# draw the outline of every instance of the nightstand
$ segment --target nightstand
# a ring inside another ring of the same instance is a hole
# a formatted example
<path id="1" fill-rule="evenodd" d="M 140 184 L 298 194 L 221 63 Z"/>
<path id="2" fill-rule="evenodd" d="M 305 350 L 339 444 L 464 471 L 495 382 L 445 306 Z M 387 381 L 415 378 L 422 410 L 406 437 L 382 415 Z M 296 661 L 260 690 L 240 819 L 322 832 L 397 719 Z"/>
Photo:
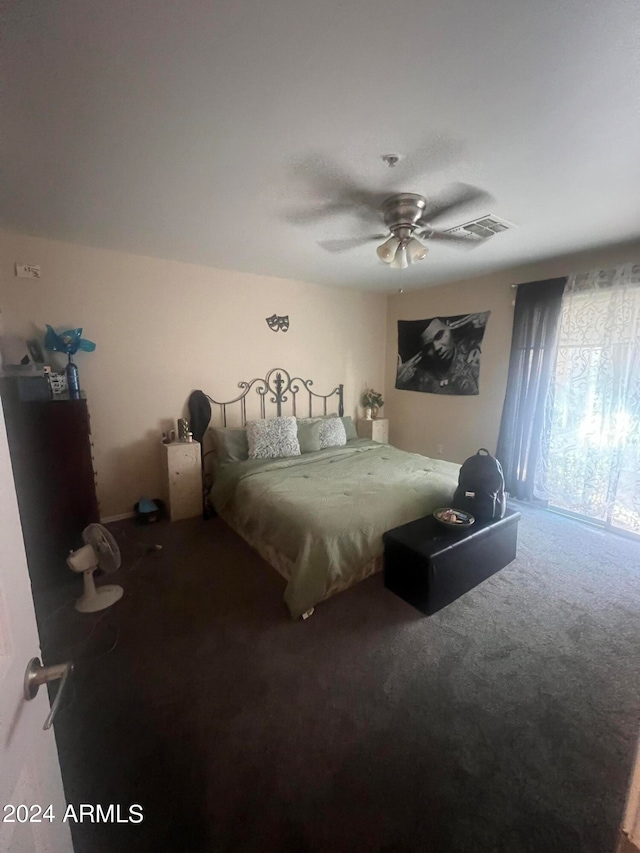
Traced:
<path id="1" fill-rule="evenodd" d="M 389 439 L 389 423 L 388 419 L 377 418 L 375 419 L 359 419 L 357 423 L 357 432 L 359 438 L 368 439 L 381 443 L 388 443 Z"/>
<path id="2" fill-rule="evenodd" d="M 164 457 L 165 494 L 170 520 L 173 521 L 193 517 L 202 513 L 202 498 L 201 447 L 197 441 L 191 442 L 173 442 L 169 444 L 163 444 Z"/>

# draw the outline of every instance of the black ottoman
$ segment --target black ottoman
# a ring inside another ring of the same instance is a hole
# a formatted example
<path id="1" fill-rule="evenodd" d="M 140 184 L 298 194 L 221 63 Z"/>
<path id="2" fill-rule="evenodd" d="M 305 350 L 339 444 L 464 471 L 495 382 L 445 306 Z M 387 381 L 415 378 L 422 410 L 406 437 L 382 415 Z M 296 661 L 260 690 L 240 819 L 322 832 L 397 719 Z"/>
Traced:
<path id="1" fill-rule="evenodd" d="M 383 533 L 384 551 L 384 581 L 387 588 L 426 615 L 431 615 L 452 602 L 510 563 L 516 557 L 517 529 L 520 513 L 508 509 L 502 520 L 484 523 L 477 523 L 462 531 L 447 529 L 430 515 Z"/>

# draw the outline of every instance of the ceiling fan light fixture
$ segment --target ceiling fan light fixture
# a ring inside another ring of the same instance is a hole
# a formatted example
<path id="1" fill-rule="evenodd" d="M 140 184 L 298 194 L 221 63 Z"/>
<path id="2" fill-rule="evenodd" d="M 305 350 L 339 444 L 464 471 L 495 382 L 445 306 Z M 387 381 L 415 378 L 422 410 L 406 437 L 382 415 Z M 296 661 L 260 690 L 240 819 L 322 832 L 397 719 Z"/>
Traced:
<path id="1" fill-rule="evenodd" d="M 398 269 L 406 269 L 409 265 L 409 261 L 406 246 L 402 245 L 397 251 L 393 260 L 391 263 L 391 267 Z"/>
<path id="2" fill-rule="evenodd" d="M 413 237 L 407 242 L 407 251 L 411 264 L 425 259 L 428 252 L 428 250 L 417 238 Z"/>
<path id="3" fill-rule="evenodd" d="M 391 264 L 395 259 L 400 242 L 398 238 L 394 235 L 393 235 L 376 249 L 377 254 L 380 259 L 387 264 Z"/>

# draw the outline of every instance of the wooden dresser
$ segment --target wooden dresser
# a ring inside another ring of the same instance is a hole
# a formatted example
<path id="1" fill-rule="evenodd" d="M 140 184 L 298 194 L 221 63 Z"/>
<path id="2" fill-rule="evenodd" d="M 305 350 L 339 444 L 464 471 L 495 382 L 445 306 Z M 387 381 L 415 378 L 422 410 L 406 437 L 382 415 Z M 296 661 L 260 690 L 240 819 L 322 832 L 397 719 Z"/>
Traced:
<path id="1" fill-rule="evenodd" d="M 96 496 L 89 414 L 86 399 L 53 398 L 46 400 L 25 400 L 20 398 L 18 383 L 11 378 L 2 378 L 0 388 L 27 558 L 34 592 L 68 579 L 66 560 L 69 551 L 83 545 L 82 532 L 88 523 L 100 521 Z"/>

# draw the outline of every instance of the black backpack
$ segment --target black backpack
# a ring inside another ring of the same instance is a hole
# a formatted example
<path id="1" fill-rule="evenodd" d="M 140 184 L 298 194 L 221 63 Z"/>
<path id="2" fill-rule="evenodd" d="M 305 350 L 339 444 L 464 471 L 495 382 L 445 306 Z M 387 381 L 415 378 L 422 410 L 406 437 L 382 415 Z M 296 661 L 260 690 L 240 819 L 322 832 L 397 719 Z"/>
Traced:
<path id="1" fill-rule="evenodd" d="M 500 462 L 489 454 L 485 448 L 481 448 L 474 456 L 468 458 L 460 468 L 458 485 L 453 498 L 453 507 L 469 513 L 479 521 L 488 521 L 501 519 L 504 515 L 506 507 L 506 498 L 504 488 L 504 477 Z"/>

